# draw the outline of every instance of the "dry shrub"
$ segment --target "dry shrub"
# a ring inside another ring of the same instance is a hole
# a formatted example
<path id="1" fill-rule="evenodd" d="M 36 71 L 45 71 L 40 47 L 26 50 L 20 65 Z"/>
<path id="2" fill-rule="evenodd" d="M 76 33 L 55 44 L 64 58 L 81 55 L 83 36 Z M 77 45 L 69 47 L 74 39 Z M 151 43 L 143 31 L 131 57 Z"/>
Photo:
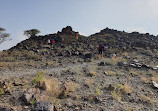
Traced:
<path id="1" fill-rule="evenodd" d="M 146 78 L 148 77 L 142 76 L 140 78 L 143 83 L 149 83 L 150 81 L 150 79 Z"/>
<path id="2" fill-rule="evenodd" d="M 99 95 L 103 94 L 102 90 L 98 88 L 97 87 L 95 91 L 97 92 L 94 94 Z"/>
<path id="3" fill-rule="evenodd" d="M 94 80 L 92 79 L 86 79 L 85 81 L 85 85 L 89 87 L 89 88 L 94 84 Z"/>
<path id="4" fill-rule="evenodd" d="M 43 90 L 45 90 L 51 94 L 53 96 L 58 96 L 60 92 L 59 83 L 56 79 L 52 78 L 48 78 L 44 77 L 44 71 L 41 71 L 37 73 L 32 81 L 33 84 L 35 84 L 35 86 Z"/>
<path id="5" fill-rule="evenodd" d="M 33 52 L 30 52 L 25 54 L 25 58 L 28 59 L 39 60 L 41 58 L 40 55 L 37 54 Z"/>
<path id="6" fill-rule="evenodd" d="M 140 73 L 138 71 L 131 69 L 129 70 L 129 74 L 138 75 Z"/>
<path id="7" fill-rule="evenodd" d="M 158 74 L 156 71 L 150 70 L 145 74 L 152 76 L 154 76 Z"/>
<path id="8" fill-rule="evenodd" d="M 106 72 L 105 70 L 105 74 L 108 76 L 115 76 L 116 74 L 117 73 L 111 70 L 107 70 Z"/>
<path id="9" fill-rule="evenodd" d="M 121 101 L 122 97 L 121 98 L 121 93 L 119 91 L 115 90 L 111 92 L 111 94 L 114 100 Z"/>
<path id="10" fill-rule="evenodd" d="M 113 66 L 117 64 L 119 62 L 117 60 L 113 60 L 113 59 L 106 58 L 105 60 L 105 64 L 108 65 Z"/>
<path id="11" fill-rule="evenodd" d="M 4 94 L 4 92 L 3 83 L 2 85 L 0 80 L 0 95 Z"/>
<path id="12" fill-rule="evenodd" d="M 4 94 L 4 89 L 2 88 L 0 88 L 0 95 Z"/>
<path id="13" fill-rule="evenodd" d="M 116 57 L 112 56 L 111 59 L 115 62 L 119 62 L 121 59 L 121 57 Z"/>
<path id="14" fill-rule="evenodd" d="M 66 89 L 66 92 L 74 92 L 78 86 L 79 85 L 71 81 L 69 82 L 65 82 L 64 85 Z"/>
<path id="15" fill-rule="evenodd" d="M 91 94 L 87 97 L 87 101 L 93 101 L 96 97 L 96 95 L 95 94 Z"/>
<path id="16" fill-rule="evenodd" d="M 54 96 L 58 96 L 60 92 L 59 83 L 59 81 L 53 78 L 45 78 L 44 81 L 46 91 L 50 93 L 50 94 Z"/>
<path id="17" fill-rule="evenodd" d="M 69 92 L 73 92 L 77 90 L 75 89 L 77 89 L 79 85 L 71 81 L 69 82 L 65 82 L 62 87 L 61 92 L 59 96 L 61 98 L 67 97 L 69 93 Z"/>
<path id="18" fill-rule="evenodd" d="M 144 95 L 140 95 L 141 100 L 144 102 L 146 102 L 152 104 L 156 101 L 154 100 L 149 97 Z"/>
<path id="19" fill-rule="evenodd" d="M 6 67 L 5 68 L 9 66 L 9 63 L 7 62 L 0 62 L 0 67 L 4 67 L 2 68 Z"/>
<path id="20" fill-rule="evenodd" d="M 127 94 L 132 92 L 131 87 L 128 83 L 123 84 L 125 85 L 119 84 L 115 84 L 116 89 L 119 90 L 120 93 L 123 94 Z"/>
<path id="21" fill-rule="evenodd" d="M 153 82 L 154 80 L 157 84 L 158 82 L 158 76 L 155 76 L 151 78 Z"/>
<path id="22" fill-rule="evenodd" d="M 101 57 L 98 53 L 97 56 L 96 54 L 94 58 L 98 60 L 99 59 L 100 61 Z"/>
<path id="23" fill-rule="evenodd" d="M 121 93 L 123 93 L 127 94 L 132 92 L 131 87 L 129 84 L 125 83 L 120 90 L 121 90 Z"/>
<path id="24" fill-rule="evenodd" d="M 96 72 L 92 71 L 91 72 L 90 70 L 89 75 L 92 77 L 96 75 Z"/>
<path id="25" fill-rule="evenodd" d="M 123 108 L 123 111 L 134 111 L 134 109 L 129 107 L 125 107 L 127 108 Z"/>
<path id="26" fill-rule="evenodd" d="M 41 71 L 37 73 L 32 81 L 33 84 L 38 84 L 44 81 L 44 71 Z"/>

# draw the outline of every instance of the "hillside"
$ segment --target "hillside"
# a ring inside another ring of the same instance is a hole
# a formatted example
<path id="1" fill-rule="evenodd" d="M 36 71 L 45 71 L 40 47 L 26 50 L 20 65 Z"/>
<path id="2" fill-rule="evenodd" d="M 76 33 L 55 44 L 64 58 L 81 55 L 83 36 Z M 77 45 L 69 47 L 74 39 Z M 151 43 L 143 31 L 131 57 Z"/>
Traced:
<path id="1" fill-rule="evenodd" d="M 0 75 L 1 79 L 0 84 L 0 111 L 39 111 L 43 108 L 47 111 L 69 111 L 156 111 L 158 108 L 158 95 L 156 86 L 158 82 L 158 37 L 148 34 L 141 34 L 137 32 L 128 33 L 123 31 L 119 31 L 107 28 L 100 31 L 87 37 L 80 34 L 78 40 L 75 39 L 75 32 L 69 25 L 60 32 L 43 36 L 32 37 L 23 41 L 10 49 L 2 52 L 0 52 Z M 98 46 L 100 43 L 104 44 L 104 58 L 101 58 L 98 54 Z M 53 38 L 55 42 L 51 50 L 46 40 Z"/>

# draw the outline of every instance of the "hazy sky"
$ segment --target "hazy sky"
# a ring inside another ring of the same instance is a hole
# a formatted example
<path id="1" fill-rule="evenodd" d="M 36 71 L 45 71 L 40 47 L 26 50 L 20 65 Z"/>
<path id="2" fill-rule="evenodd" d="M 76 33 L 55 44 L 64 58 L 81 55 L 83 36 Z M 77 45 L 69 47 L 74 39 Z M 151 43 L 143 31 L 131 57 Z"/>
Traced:
<path id="1" fill-rule="evenodd" d="M 6 32 L 11 34 L 12 41 L 5 42 L 0 45 L 0 50 L 7 49 L 15 45 L 19 42 L 27 38 L 27 37 L 23 35 L 23 31 L 26 30 L 35 28 L 41 31 L 40 35 L 50 34 L 51 33 L 55 33 L 68 25 L 72 26 L 74 31 L 78 31 L 82 34 L 87 35 L 93 34 L 107 27 L 119 30 L 128 32 L 137 31 L 144 33 L 150 33 L 158 36 L 158 0 L 0 0 L 0 27 L 6 28 Z"/>

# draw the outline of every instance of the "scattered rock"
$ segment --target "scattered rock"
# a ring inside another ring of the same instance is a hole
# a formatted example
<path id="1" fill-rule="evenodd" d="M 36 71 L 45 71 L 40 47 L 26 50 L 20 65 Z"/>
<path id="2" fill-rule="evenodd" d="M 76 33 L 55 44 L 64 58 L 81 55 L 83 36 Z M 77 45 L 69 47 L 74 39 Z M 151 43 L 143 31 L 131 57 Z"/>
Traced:
<path id="1" fill-rule="evenodd" d="M 101 62 L 100 61 L 99 66 L 105 66 L 106 65 L 105 62 Z"/>
<path id="2" fill-rule="evenodd" d="M 114 91 L 115 87 L 111 84 L 107 87 L 105 88 L 109 91 Z"/>
<path id="3" fill-rule="evenodd" d="M 154 87 L 157 88 L 158 88 L 158 84 L 154 81 L 152 81 Z"/>
<path id="4" fill-rule="evenodd" d="M 122 67 L 123 66 L 128 66 L 128 63 L 126 62 L 118 62 L 118 64 L 117 65 Z"/>
<path id="5" fill-rule="evenodd" d="M 0 108 L 0 111 L 16 111 L 11 108 Z"/>
<path id="6" fill-rule="evenodd" d="M 40 102 L 35 102 L 34 107 L 32 111 L 54 111 L 54 107 L 52 103 L 48 101 L 38 101 Z"/>
<path id="7" fill-rule="evenodd" d="M 92 56 L 92 53 L 86 53 L 85 56 L 85 58 L 90 58 L 91 60 Z"/>
<path id="8" fill-rule="evenodd" d="M 24 93 L 21 98 L 23 102 L 27 105 L 28 104 L 30 104 L 30 100 L 32 99 L 33 95 L 34 94 Z"/>

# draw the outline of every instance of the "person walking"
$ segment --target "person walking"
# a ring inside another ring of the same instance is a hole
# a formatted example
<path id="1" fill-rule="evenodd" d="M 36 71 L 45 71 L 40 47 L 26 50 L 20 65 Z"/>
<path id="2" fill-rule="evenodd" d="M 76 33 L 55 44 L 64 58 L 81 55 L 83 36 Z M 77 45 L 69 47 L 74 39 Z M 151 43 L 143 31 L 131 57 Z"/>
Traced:
<path id="1" fill-rule="evenodd" d="M 78 32 L 75 32 L 75 39 L 78 40 Z"/>
<path id="2" fill-rule="evenodd" d="M 99 44 L 98 53 L 102 59 L 103 57 L 104 59 L 103 53 L 104 49 L 104 45 L 103 44 Z"/>
<path id="3" fill-rule="evenodd" d="M 53 49 L 53 44 L 55 43 L 54 39 L 51 39 L 50 41 L 50 45 L 51 45 L 50 49 Z"/>

